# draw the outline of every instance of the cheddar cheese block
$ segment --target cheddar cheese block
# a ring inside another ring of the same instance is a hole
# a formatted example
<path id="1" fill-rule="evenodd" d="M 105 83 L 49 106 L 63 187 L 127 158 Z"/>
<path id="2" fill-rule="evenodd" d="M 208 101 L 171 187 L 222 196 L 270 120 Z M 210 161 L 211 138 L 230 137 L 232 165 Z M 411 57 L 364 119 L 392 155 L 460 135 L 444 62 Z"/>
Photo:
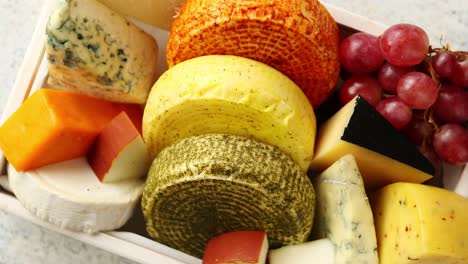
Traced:
<path id="1" fill-rule="evenodd" d="M 452 264 L 468 263 L 468 199 L 450 191 L 435 187 L 411 183 L 394 183 L 383 188 L 373 195 L 371 200 L 377 232 L 379 258 L 381 264 L 437 263 Z"/>
<path id="2" fill-rule="evenodd" d="M 209 134 L 185 138 L 166 148 L 155 159 L 149 172 L 142 198 L 142 208 L 149 235 L 157 241 L 194 256 L 201 257 L 208 241 L 214 237 L 227 232 L 242 230 L 265 230 L 271 247 L 301 243 L 307 240 L 312 227 L 315 203 L 315 195 L 313 187 L 307 176 L 291 158 L 272 146 L 244 137 L 222 134 Z"/>
<path id="3" fill-rule="evenodd" d="M 62 5 L 50 18 L 46 28 L 47 36 L 46 50 L 48 62 L 49 78 L 48 83 L 51 87 L 76 91 L 112 101 L 144 104 L 146 100 L 149 90 L 156 79 L 156 69 L 158 50 L 156 42 L 151 36 L 104 5 L 94 0 L 61 0 Z"/>
<path id="4" fill-rule="evenodd" d="M 349 102 L 332 117 L 321 126 L 318 132 L 316 148 L 313 161 L 311 163 L 311 170 L 322 171 L 346 154 L 353 154 L 357 162 L 367 190 L 372 190 L 394 182 L 410 182 L 421 183 L 431 178 L 434 173 L 434 169 L 431 163 L 420 152 L 417 147 L 407 140 L 405 136 L 401 134 L 368 103 L 362 97 L 358 96 Z"/>
<path id="5" fill-rule="evenodd" d="M 306 172 L 313 156 L 316 124 L 314 112 L 309 102 L 298 86 L 283 74 L 268 65 L 242 57 L 223 55 L 211 55 L 192 59 L 181 63 L 171 68 L 162 75 L 155 84 L 150 94 L 144 111 L 143 122 L 143 137 L 153 158 L 164 148 L 181 139 L 195 135 L 214 133 L 232 134 L 254 138 L 274 146 L 292 157 L 292 159 Z"/>
<path id="6" fill-rule="evenodd" d="M 355 160 L 352 155 L 346 155 L 335 162 L 321 174 L 313 180 L 313 184 L 316 191 L 317 207 L 315 217 L 314 234 L 315 238 L 328 238 L 333 243 L 336 255 L 335 260 L 335 264 L 378 264 L 377 246 L 376 235 L 373 220 L 373 216 L 367 195 L 366 196 L 362 178 Z"/>
<path id="7" fill-rule="evenodd" d="M 24 102 L 20 107 L 0 128 L 0 148 L 9 162 L 19 171 L 34 169 L 45 165 L 78 157 L 86 154 L 91 145 L 108 122 L 121 111 L 125 109 L 131 109 L 132 116 L 138 120 L 138 110 L 141 116 L 141 111 L 137 105 L 114 104 L 110 102 L 81 94 L 72 92 L 47 89 L 39 89 Z"/>
<path id="8" fill-rule="evenodd" d="M 221 54 L 241 56 L 265 63 L 275 68 L 293 80 L 304 92 L 315 108 L 326 100 L 334 88 L 339 74 L 338 50 L 339 38 L 339 31 L 336 22 L 318 0 L 213 0 L 209 1 L 201 0 L 186 0 L 182 6 L 178 14 L 173 21 L 166 50 L 167 62 L 170 67 L 189 59 L 205 55 Z"/>

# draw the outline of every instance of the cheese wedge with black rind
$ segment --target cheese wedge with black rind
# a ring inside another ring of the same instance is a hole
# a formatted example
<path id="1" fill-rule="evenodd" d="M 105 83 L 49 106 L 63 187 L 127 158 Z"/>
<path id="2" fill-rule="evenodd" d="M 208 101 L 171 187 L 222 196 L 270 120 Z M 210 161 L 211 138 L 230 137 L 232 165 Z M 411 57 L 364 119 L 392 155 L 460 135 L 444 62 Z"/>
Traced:
<path id="1" fill-rule="evenodd" d="M 164 149 L 154 161 L 149 172 L 142 199 L 142 208 L 147 225 L 147 232 L 157 241 L 194 256 L 201 257 L 207 242 L 212 238 L 223 233 L 240 230 L 265 230 L 272 248 L 306 241 L 312 228 L 315 202 L 315 194 L 311 182 L 302 170 L 286 155 L 274 147 L 248 138 L 232 135 L 210 134 L 186 138 Z"/>
<path id="2" fill-rule="evenodd" d="M 430 161 L 423 156 L 414 144 L 407 140 L 405 136 L 401 134 L 370 105 L 362 97 L 358 96 L 347 104 L 321 126 L 318 132 L 314 157 L 311 163 L 311 170 L 321 172 L 343 156 L 347 154 L 353 154 L 357 162 L 367 190 L 374 190 L 385 185 L 395 182 L 410 182 L 421 183 L 431 178 L 435 171 Z"/>
<path id="3" fill-rule="evenodd" d="M 312 181 L 316 192 L 317 205 L 315 217 L 314 234 L 315 238 L 328 238 L 334 244 L 336 253 L 335 260 L 335 264 L 378 264 L 377 242 L 373 219 L 373 214 L 364 187 L 363 181 L 353 155 L 346 155 L 338 160 Z"/>
<path id="4" fill-rule="evenodd" d="M 61 228 L 80 232 L 93 233 L 118 229 L 130 219 L 143 191 L 144 180 L 128 180 L 115 183 L 104 184 L 99 181 L 84 157 L 42 167 L 36 170 L 21 172 L 17 172 L 10 164 L 8 168 L 8 177 L 10 186 L 13 192 L 22 205 L 34 215 L 43 220 Z"/>
<path id="5" fill-rule="evenodd" d="M 313 109 L 305 96 L 298 86 L 283 74 L 267 65 L 242 57 L 222 55 L 214 55 L 196 58 L 183 62 L 173 67 L 164 73 L 155 84 L 151 91 L 144 111 L 143 122 L 143 137 L 153 158 L 164 148 L 183 138 L 197 135 L 213 133 L 231 134 L 255 138 L 265 143 L 275 146 L 292 157 L 304 171 L 308 170 L 314 149 L 316 123 Z"/>

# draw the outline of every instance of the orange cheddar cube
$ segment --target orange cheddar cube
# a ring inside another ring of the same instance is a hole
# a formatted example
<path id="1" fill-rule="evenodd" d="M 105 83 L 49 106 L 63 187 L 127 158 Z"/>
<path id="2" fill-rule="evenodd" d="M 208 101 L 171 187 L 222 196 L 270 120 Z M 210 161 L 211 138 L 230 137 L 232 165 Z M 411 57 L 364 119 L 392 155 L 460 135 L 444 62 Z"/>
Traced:
<path id="1" fill-rule="evenodd" d="M 138 120 L 136 112 L 141 109 L 139 105 L 125 105 L 112 103 L 107 101 L 72 92 L 47 89 L 39 89 L 24 102 L 20 107 L 0 128 L 0 147 L 8 161 L 19 171 L 31 170 L 46 165 L 74 158 L 85 155 L 96 138 L 110 120 L 124 109 L 129 109 L 133 112 L 132 117 Z"/>

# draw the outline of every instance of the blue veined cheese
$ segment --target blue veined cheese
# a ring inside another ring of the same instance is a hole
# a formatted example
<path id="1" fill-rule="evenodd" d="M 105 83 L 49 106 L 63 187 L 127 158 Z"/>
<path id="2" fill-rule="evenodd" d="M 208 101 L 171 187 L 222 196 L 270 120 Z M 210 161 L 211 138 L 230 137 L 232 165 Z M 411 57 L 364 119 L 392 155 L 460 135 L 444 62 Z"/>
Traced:
<path id="1" fill-rule="evenodd" d="M 154 38 L 104 5 L 94 0 L 61 0 L 61 7 L 52 14 L 47 25 L 47 41 L 46 46 L 49 74 L 48 84 L 55 88 L 70 90 L 116 102 L 137 103 L 141 104 L 145 103 L 149 92 L 156 79 L 156 70 L 158 47 Z"/>
<path id="2" fill-rule="evenodd" d="M 372 211 L 364 188 L 363 181 L 354 158 L 352 155 L 346 155 L 339 159 L 321 174 L 313 181 L 316 192 L 317 206 L 315 218 L 314 234 L 319 238 L 329 238 L 336 248 L 336 264 L 378 264 L 378 257 L 376 237 Z"/>

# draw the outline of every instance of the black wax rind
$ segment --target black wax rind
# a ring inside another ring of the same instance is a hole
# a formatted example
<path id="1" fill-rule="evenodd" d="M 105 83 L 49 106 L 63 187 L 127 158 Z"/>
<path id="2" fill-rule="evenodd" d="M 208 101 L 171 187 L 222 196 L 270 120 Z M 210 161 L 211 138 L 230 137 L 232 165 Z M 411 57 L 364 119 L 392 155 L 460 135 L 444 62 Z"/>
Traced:
<path id="1" fill-rule="evenodd" d="M 403 163 L 413 167 L 434 176 L 435 170 L 431 162 L 425 158 L 413 143 L 412 143 L 389 123 L 380 113 L 364 99 L 358 96 L 354 110 L 349 122 L 342 135 L 341 139 L 348 142 L 376 152 Z"/>

